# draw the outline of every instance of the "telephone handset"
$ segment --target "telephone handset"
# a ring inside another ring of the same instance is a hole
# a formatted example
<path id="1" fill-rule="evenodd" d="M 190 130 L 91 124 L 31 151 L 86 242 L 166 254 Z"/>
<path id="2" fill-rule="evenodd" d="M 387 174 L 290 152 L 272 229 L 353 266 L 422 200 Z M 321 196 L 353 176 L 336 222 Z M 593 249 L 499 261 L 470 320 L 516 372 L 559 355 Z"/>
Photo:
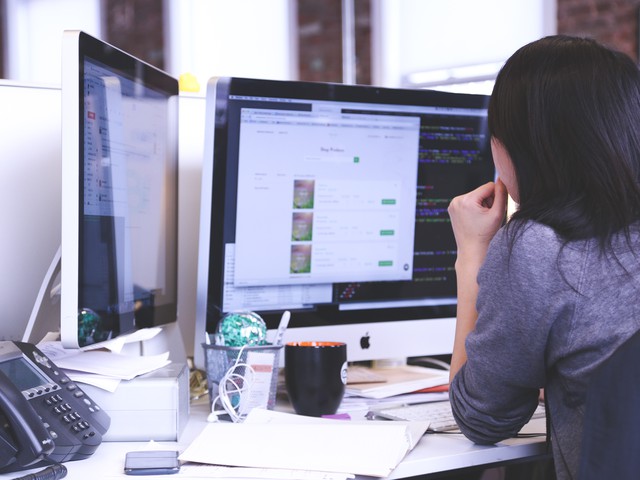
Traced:
<path id="1" fill-rule="evenodd" d="M 0 472 L 13 471 L 51 463 L 87 458 L 97 449 L 110 424 L 109 416 L 40 351 L 34 345 L 22 342 L 0 341 Z"/>

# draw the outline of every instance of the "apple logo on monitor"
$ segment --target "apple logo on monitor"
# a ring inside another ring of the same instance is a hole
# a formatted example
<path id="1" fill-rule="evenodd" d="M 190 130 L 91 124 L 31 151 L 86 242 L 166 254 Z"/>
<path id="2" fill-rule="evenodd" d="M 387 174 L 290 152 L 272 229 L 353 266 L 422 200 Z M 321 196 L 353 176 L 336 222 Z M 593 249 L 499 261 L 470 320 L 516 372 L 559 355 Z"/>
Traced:
<path id="1" fill-rule="evenodd" d="M 368 332 L 360 338 L 360 345 L 362 349 L 366 349 L 370 348 L 370 337 Z"/>

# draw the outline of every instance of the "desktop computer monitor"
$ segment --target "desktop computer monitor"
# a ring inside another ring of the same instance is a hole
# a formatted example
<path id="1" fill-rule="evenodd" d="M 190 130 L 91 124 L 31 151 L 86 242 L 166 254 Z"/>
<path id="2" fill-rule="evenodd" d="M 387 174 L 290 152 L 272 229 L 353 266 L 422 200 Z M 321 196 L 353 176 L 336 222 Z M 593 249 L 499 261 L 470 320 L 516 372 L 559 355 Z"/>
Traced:
<path id="1" fill-rule="evenodd" d="M 291 319 L 284 340 L 334 340 L 347 342 L 348 361 L 388 359 L 451 353 L 453 342 L 456 306 L 455 258 L 456 246 L 447 211 L 449 200 L 495 178 L 487 126 L 487 96 L 345 85 L 232 78 L 216 78 L 208 86 L 200 232 L 196 332 L 194 352 L 196 366 L 202 366 L 201 343 L 205 341 L 205 332 L 214 333 L 221 317 L 228 312 L 248 310 L 261 314 L 271 332 L 276 329 L 283 311 L 291 310 Z"/>
<path id="2" fill-rule="evenodd" d="M 63 36 L 62 63 L 62 189 L 61 338 L 64 347 L 76 348 L 107 340 L 136 328 L 160 325 L 177 321 L 177 114 L 178 80 L 120 50 L 80 31 L 66 31 Z"/>

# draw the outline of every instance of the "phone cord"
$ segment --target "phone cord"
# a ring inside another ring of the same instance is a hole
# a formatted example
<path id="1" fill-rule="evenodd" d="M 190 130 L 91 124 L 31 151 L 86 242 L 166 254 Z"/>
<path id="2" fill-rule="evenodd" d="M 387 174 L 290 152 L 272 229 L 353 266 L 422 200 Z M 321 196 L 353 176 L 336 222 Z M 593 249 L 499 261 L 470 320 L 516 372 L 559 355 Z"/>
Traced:
<path id="1" fill-rule="evenodd" d="M 67 469 L 64 465 L 60 464 L 54 464 L 43 469 L 38 472 L 29 474 L 19 477 L 18 477 L 13 480 L 56 480 L 61 479 L 65 477 L 67 473 Z"/>

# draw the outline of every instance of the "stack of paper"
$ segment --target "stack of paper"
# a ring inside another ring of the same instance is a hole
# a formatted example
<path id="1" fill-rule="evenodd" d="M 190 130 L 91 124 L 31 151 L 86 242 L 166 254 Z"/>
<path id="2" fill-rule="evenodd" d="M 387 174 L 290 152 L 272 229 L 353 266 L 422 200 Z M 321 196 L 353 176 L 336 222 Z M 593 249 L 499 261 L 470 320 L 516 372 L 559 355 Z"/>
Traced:
<path id="1" fill-rule="evenodd" d="M 168 352 L 157 355 L 138 356 L 126 355 L 121 353 L 125 344 L 150 339 L 160 331 L 159 327 L 158 328 L 142 329 L 128 335 L 122 335 L 113 340 L 89 346 L 82 349 L 64 349 L 59 341 L 47 341 L 38 343 L 37 347 L 74 381 L 89 384 L 111 392 L 115 391 L 121 380 L 128 380 L 163 367 L 170 363 Z"/>
<path id="2" fill-rule="evenodd" d="M 370 372 L 384 380 L 375 382 L 347 384 L 346 394 L 369 398 L 379 399 L 408 393 L 415 392 L 434 387 L 447 386 L 449 379 L 449 372 L 444 370 L 417 366 L 404 365 L 404 366 L 372 368 Z"/>
<path id="3" fill-rule="evenodd" d="M 180 456 L 181 461 L 220 465 L 247 467 L 319 471 L 387 477 L 424 434 L 428 426 L 426 422 L 401 422 L 336 420 L 308 417 L 260 409 L 253 409 L 243 423 L 214 423 L 207 425 L 198 437 Z"/>

